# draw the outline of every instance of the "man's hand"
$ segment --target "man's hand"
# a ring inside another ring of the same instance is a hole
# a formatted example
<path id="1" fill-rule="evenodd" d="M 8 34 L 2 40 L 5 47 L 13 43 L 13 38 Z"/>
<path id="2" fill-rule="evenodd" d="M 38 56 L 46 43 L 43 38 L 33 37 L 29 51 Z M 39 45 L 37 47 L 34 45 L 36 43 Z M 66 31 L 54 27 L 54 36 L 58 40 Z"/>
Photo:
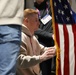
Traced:
<path id="1" fill-rule="evenodd" d="M 43 62 L 44 61 L 53 57 L 56 55 L 56 48 L 54 47 L 49 47 L 41 56 L 40 54 L 40 58 Z"/>

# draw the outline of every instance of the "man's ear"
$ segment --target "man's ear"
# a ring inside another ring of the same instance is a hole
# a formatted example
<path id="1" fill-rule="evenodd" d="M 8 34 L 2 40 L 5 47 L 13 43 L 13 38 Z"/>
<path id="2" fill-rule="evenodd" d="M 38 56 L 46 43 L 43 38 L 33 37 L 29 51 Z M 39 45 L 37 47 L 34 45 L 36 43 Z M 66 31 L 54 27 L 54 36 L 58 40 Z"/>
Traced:
<path id="1" fill-rule="evenodd" d="M 28 22 L 28 18 L 24 18 L 23 20 L 24 22 Z"/>

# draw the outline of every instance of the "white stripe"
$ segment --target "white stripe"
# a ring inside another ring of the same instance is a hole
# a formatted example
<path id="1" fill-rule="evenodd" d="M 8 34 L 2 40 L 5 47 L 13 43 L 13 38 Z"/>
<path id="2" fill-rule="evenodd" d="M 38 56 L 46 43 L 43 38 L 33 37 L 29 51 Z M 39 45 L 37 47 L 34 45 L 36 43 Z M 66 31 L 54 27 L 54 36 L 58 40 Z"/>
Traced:
<path id="1" fill-rule="evenodd" d="M 60 47 L 61 51 L 60 49 L 60 54 L 61 66 L 61 72 L 62 74 L 60 75 L 64 75 L 64 36 L 63 29 L 63 25 L 58 25 L 59 27 L 59 35 L 60 43 Z"/>
<path id="2" fill-rule="evenodd" d="M 75 62 L 74 49 L 74 39 L 72 30 L 72 26 L 71 28 L 72 25 L 67 25 L 67 28 L 69 36 L 69 59 L 70 65 L 69 63 L 70 69 L 70 75 L 74 75 L 74 70 Z"/>

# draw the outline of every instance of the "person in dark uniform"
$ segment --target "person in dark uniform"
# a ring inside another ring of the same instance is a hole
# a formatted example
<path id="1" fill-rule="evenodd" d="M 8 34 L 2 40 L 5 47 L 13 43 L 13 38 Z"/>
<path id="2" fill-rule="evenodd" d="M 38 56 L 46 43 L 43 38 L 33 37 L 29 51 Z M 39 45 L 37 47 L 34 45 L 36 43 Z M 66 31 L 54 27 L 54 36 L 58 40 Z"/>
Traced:
<path id="1" fill-rule="evenodd" d="M 38 10 L 39 11 L 39 20 L 40 20 L 40 26 L 39 29 L 35 33 L 36 36 L 37 36 L 38 40 L 41 44 L 43 44 L 44 46 L 46 46 L 46 47 L 54 46 L 54 40 L 53 39 L 52 17 L 51 17 L 51 8 L 50 8 L 50 1 L 49 0 L 37 0 L 34 2 L 34 6 L 36 10 Z M 52 68 L 52 59 L 49 59 L 49 60 L 45 61 L 40 64 L 40 67 L 42 71 L 42 75 L 53 75 L 51 72 L 51 68 Z M 53 58 L 55 60 L 55 58 Z M 55 64 L 53 64 L 54 66 Z M 55 61 L 54 62 L 55 63 Z M 55 68 L 55 67 L 54 68 Z M 54 75 L 55 75 L 55 74 Z"/>

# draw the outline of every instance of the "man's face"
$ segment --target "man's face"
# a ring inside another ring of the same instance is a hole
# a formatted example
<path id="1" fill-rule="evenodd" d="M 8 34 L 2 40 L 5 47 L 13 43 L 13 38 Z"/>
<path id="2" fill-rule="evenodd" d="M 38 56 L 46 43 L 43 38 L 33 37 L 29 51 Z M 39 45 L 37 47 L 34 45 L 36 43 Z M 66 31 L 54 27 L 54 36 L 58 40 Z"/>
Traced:
<path id="1" fill-rule="evenodd" d="M 34 15 L 30 17 L 29 22 L 29 24 L 31 31 L 36 31 L 39 27 L 40 23 L 38 17 L 37 13 L 36 15 L 35 13 Z"/>
<path id="2" fill-rule="evenodd" d="M 36 0 L 37 3 L 40 4 L 45 0 Z"/>

